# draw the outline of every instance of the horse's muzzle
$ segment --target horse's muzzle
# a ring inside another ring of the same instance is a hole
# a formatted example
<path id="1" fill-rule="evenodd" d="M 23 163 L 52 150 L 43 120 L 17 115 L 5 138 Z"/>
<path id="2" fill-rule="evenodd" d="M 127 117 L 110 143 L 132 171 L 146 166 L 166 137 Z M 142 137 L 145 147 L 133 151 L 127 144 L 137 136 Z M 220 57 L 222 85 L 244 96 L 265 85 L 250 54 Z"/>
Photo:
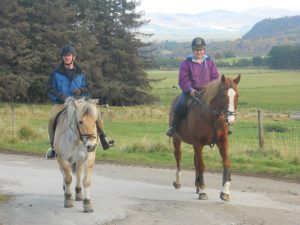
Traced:
<path id="1" fill-rule="evenodd" d="M 235 122 L 235 112 L 229 111 L 227 111 L 227 115 L 226 122 L 231 125 L 232 124 Z"/>
<path id="2" fill-rule="evenodd" d="M 95 144 L 88 144 L 87 142 L 86 146 L 87 152 L 93 152 L 95 149 L 97 145 Z"/>

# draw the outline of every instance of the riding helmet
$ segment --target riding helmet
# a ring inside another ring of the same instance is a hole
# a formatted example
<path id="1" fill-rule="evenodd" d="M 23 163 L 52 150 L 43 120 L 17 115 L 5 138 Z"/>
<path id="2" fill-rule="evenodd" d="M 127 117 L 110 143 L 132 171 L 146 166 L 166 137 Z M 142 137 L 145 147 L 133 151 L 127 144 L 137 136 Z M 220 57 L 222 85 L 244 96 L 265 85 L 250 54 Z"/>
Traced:
<path id="1" fill-rule="evenodd" d="M 203 48 L 207 45 L 206 44 L 203 38 L 199 37 L 197 37 L 193 39 L 192 42 L 191 46 L 193 49 L 196 48 Z"/>
<path id="2" fill-rule="evenodd" d="M 61 50 L 61 56 L 68 54 L 76 55 L 76 53 L 75 48 L 70 45 L 65 45 Z"/>

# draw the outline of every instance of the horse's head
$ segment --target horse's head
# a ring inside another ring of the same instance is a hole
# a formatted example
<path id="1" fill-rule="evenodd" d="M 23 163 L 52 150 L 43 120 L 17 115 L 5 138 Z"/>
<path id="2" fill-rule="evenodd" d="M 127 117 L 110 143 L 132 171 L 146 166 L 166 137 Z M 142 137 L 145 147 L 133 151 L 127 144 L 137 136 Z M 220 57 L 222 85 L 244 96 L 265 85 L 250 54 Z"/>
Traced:
<path id="1" fill-rule="evenodd" d="M 235 78 L 234 79 L 226 77 L 222 74 L 221 81 L 221 87 L 220 91 L 219 96 L 221 100 L 223 109 L 221 110 L 226 113 L 226 121 L 230 124 L 234 123 L 235 119 L 235 111 L 238 103 L 239 91 L 237 85 L 239 83 L 241 76 L 239 75 Z"/>
<path id="2" fill-rule="evenodd" d="M 99 141 L 98 137 L 97 126 L 97 122 L 98 114 L 96 106 L 98 100 L 89 99 L 83 98 L 80 99 L 68 98 L 66 102 L 67 107 L 68 111 L 68 118 L 73 118 L 72 120 L 76 131 L 77 131 L 79 139 L 81 140 L 87 152 L 94 151 Z"/>

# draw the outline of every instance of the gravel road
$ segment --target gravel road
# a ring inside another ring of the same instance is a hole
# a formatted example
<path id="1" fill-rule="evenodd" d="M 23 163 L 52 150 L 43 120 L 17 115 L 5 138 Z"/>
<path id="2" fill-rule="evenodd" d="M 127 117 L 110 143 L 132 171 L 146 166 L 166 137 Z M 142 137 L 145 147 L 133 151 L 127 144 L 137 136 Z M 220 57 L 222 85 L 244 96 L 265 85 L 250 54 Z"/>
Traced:
<path id="1" fill-rule="evenodd" d="M 8 203 L 0 204 L 0 225 L 107 225 L 189 225 L 294 225 L 300 225 L 300 184 L 261 178 L 233 175 L 230 196 L 230 202 L 224 202 L 219 199 L 220 186 L 222 174 L 205 173 L 205 177 L 209 199 L 205 201 L 200 201 L 193 186 L 194 180 L 194 171 L 182 171 L 182 188 L 178 190 L 173 188 L 172 184 L 175 178 L 175 170 L 124 166 L 100 163 L 95 166 L 92 182 L 91 193 L 95 212 L 88 214 L 82 212 L 82 202 L 74 202 L 74 208 L 63 208 L 62 178 L 56 160 L 48 160 L 38 157 L 0 153 L 0 193 L 12 195 Z"/>

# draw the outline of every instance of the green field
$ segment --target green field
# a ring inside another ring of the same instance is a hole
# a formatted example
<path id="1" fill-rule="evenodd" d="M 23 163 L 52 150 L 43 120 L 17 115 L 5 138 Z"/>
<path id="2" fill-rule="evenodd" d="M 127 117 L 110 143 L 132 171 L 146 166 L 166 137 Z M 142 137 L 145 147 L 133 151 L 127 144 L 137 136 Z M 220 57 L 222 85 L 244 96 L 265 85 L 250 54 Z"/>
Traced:
<path id="1" fill-rule="evenodd" d="M 255 110 L 260 109 L 273 112 L 281 112 L 300 111 L 300 106 L 299 102 L 300 96 L 300 71 L 263 70 L 253 69 L 252 70 L 248 69 L 233 70 L 229 69 L 220 69 L 220 74 L 224 74 L 226 76 L 234 77 L 241 73 L 242 78 L 239 85 L 240 91 L 239 108 L 249 110 Z M 162 105 L 168 105 L 174 97 L 175 95 L 180 93 L 180 89 L 178 89 L 178 71 L 152 71 L 149 73 L 151 78 L 157 78 L 164 79 L 159 83 L 154 85 L 153 93 L 161 97 L 161 101 L 159 103 Z"/>
<path id="2" fill-rule="evenodd" d="M 258 174 L 295 179 L 300 179 L 300 121 L 292 119 L 290 115 L 295 111 L 300 111 L 300 71 L 280 71 L 251 69 L 233 70 L 220 68 L 220 73 L 233 77 L 240 73 L 242 77 L 240 84 L 240 95 L 237 116 L 237 122 L 234 127 L 234 134 L 230 136 L 230 146 L 232 166 L 232 170 L 237 173 Z M 152 105 L 129 107 L 113 107 L 100 109 L 104 114 L 106 133 L 117 141 L 116 146 L 109 151 L 103 151 L 100 147 L 97 151 L 97 159 L 117 163 L 175 168 L 175 161 L 173 155 L 173 151 L 170 140 L 165 134 L 167 127 L 169 105 L 172 100 L 180 91 L 177 87 L 178 76 L 176 71 L 148 71 L 149 77 L 162 80 L 153 84 L 153 93 L 161 99 Z M 0 108 L 0 149 L 40 155 L 44 155 L 48 147 L 47 128 L 47 119 L 51 105 L 35 105 L 11 104 L 1 103 Z M 221 159 L 216 148 L 205 147 L 204 155 L 207 171 L 222 171 Z M 192 147 L 184 144 L 183 148 L 182 165 L 184 169 L 193 169 L 193 152 Z M 264 136 L 264 148 L 260 150 L 258 141 L 257 110 L 261 110 L 263 114 Z"/>

